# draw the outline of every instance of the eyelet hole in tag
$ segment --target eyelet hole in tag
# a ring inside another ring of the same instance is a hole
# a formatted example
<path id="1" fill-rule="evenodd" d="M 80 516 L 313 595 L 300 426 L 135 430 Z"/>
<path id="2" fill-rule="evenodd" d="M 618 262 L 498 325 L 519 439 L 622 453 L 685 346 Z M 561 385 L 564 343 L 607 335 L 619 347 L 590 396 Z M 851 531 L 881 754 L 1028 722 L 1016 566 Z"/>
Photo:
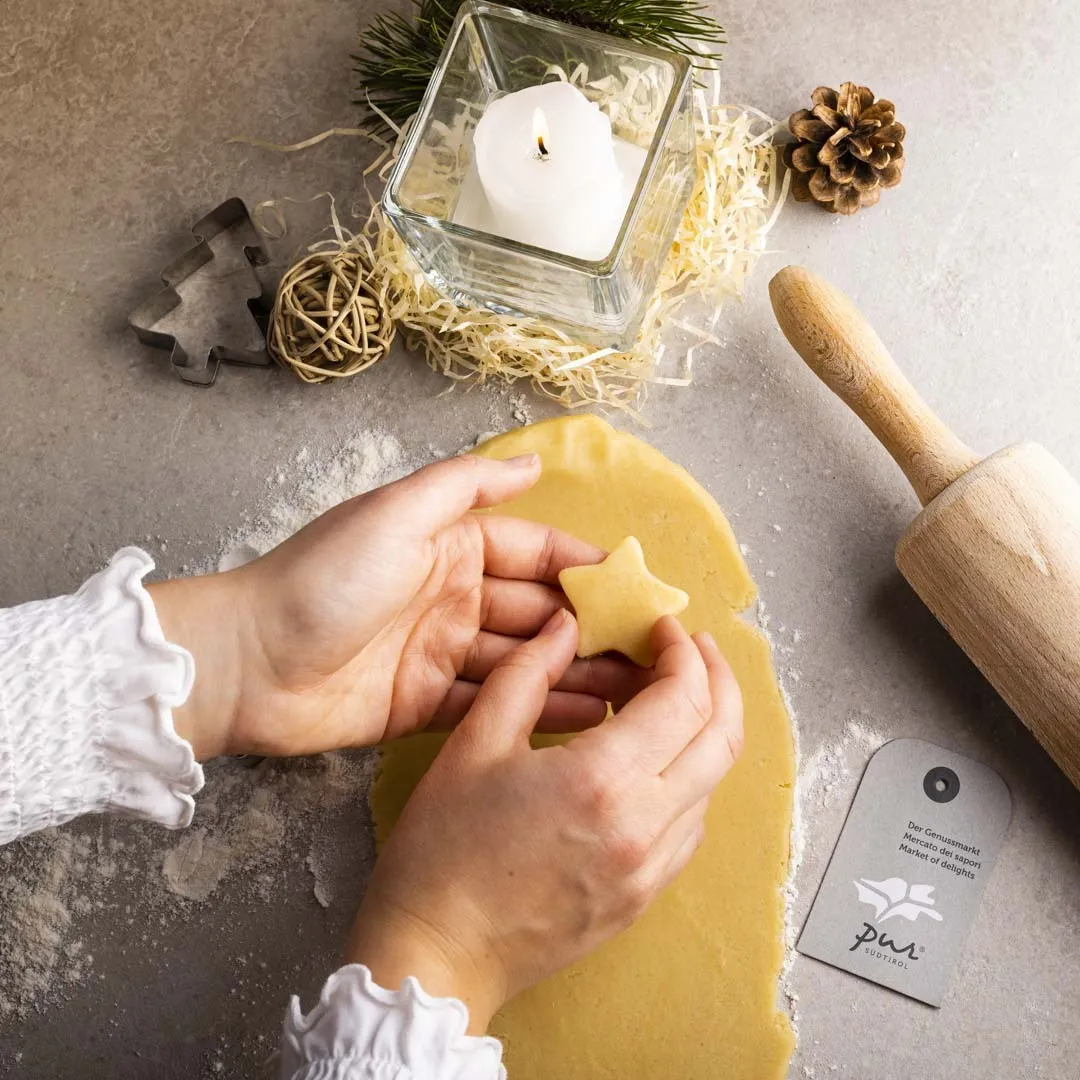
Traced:
<path id="1" fill-rule="evenodd" d="M 923 781 L 923 788 L 926 795 L 935 802 L 944 803 L 951 801 L 959 793 L 959 779 L 954 771 L 944 766 L 936 766 L 928 771 Z"/>
<path id="2" fill-rule="evenodd" d="M 899 738 L 878 749 L 869 762 L 797 945 L 798 951 L 935 1007 L 940 1005 L 1011 818 L 1011 797 L 1003 780 L 985 765 L 921 740 Z"/>

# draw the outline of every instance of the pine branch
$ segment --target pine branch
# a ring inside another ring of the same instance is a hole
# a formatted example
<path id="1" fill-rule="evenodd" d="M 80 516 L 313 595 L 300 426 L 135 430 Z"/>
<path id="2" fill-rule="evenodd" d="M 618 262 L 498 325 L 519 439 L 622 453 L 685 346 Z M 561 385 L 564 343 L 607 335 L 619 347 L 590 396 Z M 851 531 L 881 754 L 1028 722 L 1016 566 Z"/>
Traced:
<path id="1" fill-rule="evenodd" d="M 372 103 L 396 123 L 402 123 L 417 110 L 457 13 L 445 0 L 416 0 L 416 14 L 412 19 L 392 12 L 376 16 L 360 42 L 360 52 L 353 56 L 359 95 L 355 103 L 366 107 Z M 592 30 L 619 35 L 641 43 L 667 48 L 690 57 L 696 64 L 719 61 L 717 46 L 725 42 L 723 27 L 705 12 L 698 0 L 515 0 L 515 6 L 532 13 Z M 372 113 L 371 124 L 376 128 L 385 126 Z"/>
<path id="2" fill-rule="evenodd" d="M 442 26 L 438 19 L 438 13 L 428 13 L 424 8 L 436 6 L 430 0 L 426 0 L 415 19 L 410 19 L 395 13 L 384 13 L 375 18 L 361 43 L 361 53 L 352 57 L 359 80 L 360 98 L 353 103 L 365 106 L 373 102 L 394 121 L 401 123 L 416 110 L 440 56 L 450 24 Z"/>
<path id="3" fill-rule="evenodd" d="M 620 35 L 642 43 L 662 46 L 699 60 L 714 60 L 719 58 L 714 46 L 725 43 L 724 30 L 715 19 L 705 14 L 702 5 L 693 0 L 532 0 L 519 5 L 539 15 L 598 31 Z"/>

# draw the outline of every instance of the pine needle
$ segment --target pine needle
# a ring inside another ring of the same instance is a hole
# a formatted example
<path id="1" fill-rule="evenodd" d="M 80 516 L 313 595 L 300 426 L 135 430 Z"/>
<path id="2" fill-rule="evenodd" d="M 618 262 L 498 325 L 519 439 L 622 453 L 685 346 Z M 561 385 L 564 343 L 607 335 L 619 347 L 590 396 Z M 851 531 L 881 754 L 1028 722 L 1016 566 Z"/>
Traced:
<path id="1" fill-rule="evenodd" d="M 375 18 L 360 41 L 360 52 L 353 56 L 359 95 L 354 103 L 366 107 L 374 104 L 391 120 L 399 125 L 417 111 L 457 13 L 457 6 L 442 0 L 415 0 L 416 12 L 412 19 L 396 13 L 382 13 Z M 596 31 L 613 34 L 642 43 L 667 48 L 687 56 L 697 65 L 713 65 L 721 59 L 717 47 L 725 42 L 723 27 L 705 12 L 698 0 L 515 0 L 515 6 L 530 13 Z M 386 122 L 372 111 L 367 119 L 372 128 L 386 130 Z"/>

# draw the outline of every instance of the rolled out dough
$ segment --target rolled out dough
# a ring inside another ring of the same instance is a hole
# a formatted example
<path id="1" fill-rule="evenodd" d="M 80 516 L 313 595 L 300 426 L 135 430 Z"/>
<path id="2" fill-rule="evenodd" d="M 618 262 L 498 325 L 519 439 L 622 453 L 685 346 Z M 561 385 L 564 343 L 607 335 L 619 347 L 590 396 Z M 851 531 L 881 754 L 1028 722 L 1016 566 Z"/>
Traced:
<path id="1" fill-rule="evenodd" d="M 483 444 L 476 453 L 497 459 L 538 451 L 543 461 L 543 476 L 533 490 L 497 511 L 549 523 L 610 550 L 629 534 L 640 538 L 655 574 L 691 596 L 681 620 L 690 631 L 710 630 L 732 666 L 744 695 L 746 739 L 743 754 L 712 800 L 706 839 L 692 863 L 637 925 L 578 964 L 511 1001 L 496 1017 L 491 1032 L 504 1041 L 509 1080 L 778 1080 L 785 1075 L 794 1040 L 787 1016 L 778 1009 L 778 980 L 784 956 L 783 884 L 787 873 L 794 779 L 793 738 L 764 637 L 737 617 L 755 599 L 755 589 L 730 528 L 715 501 L 686 472 L 641 441 L 592 416 L 575 416 L 524 427 Z M 441 743 L 436 736 L 421 736 L 386 747 L 371 801 L 378 836 L 383 839 Z"/>

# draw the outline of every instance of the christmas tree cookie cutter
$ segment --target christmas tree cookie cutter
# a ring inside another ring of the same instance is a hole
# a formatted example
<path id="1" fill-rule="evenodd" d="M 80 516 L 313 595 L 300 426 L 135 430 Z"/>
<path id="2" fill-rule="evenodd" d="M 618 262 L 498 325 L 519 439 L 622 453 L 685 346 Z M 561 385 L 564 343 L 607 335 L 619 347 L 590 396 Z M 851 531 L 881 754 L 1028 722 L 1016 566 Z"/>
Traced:
<path id="1" fill-rule="evenodd" d="M 257 268 L 269 263 L 269 257 L 245 203 L 237 196 L 220 204 L 195 223 L 191 230 L 196 244 L 164 268 L 161 279 L 165 287 L 138 306 L 128 317 L 128 323 L 142 344 L 170 353 L 170 365 L 175 374 L 184 381 L 198 386 L 210 386 L 215 381 L 221 362 L 249 366 L 268 366 L 273 364 L 266 347 L 252 351 L 214 344 L 205 356 L 190 356 L 175 335 L 155 328 L 159 323 L 183 302 L 176 285 L 194 276 L 215 258 L 210 242 L 220 234 L 235 231 L 259 292 L 247 301 L 247 306 L 265 341 L 268 323 L 274 297 L 257 274 Z"/>

